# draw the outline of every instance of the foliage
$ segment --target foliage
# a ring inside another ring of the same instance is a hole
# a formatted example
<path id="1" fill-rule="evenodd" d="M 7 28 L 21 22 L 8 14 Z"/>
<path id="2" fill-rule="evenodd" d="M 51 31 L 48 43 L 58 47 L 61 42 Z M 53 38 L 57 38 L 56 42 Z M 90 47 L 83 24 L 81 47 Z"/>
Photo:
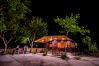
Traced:
<path id="1" fill-rule="evenodd" d="M 21 36 L 18 37 L 17 41 L 20 40 L 22 41 L 20 42 L 26 44 L 28 41 L 31 47 L 31 50 L 34 44 L 35 39 L 40 36 L 46 35 L 47 33 L 47 23 L 42 20 L 42 18 L 38 17 L 33 17 L 30 19 L 25 19 L 26 23 L 25 21 L 24 25 L 21 25 L 20 30 Z"/>
<path id="2" fill-rule="evenodd" d="M 96 44 L 96 42 L 92 42 L 91 37 L 87 36 L 86 36 L 82 38 L 82 43 L 89 45 L 88 46 L 88 51 L 94 53 L 98 51 Z"/>
<path id="3" fill-rule="evenodd" d="M 93 53 L 98 52 L 97 45 L 96 47 L 96 42 L 92 42 L 94 43 L 92 44 L 89 51 Z"/>
<path id="4" fill-rule="evenodd" d="M 82 42 L 86 44 L 91 44 L 91 37 L 87 36 L 86 36 L 82 38 Z"/>
<path id="5" fill-rule="evenodd" d="M 21 43 L 25 44 L 29 41 L 29 37 L 27 36 L 24 36 L 20 37 L 20 39 Z"/>
<path id="6" fill-rule="evenodd" d="M 28 24 L 27 30 L 28 29 L 30 35 L 31 32 L 32 35 L 35 34 L 39 36 L 41 36 L 47 34 L 47 28 L 46 30 L 47 26 L 47 23 L 43 22 L 42 18 L 36 17 L 32 17 L 31 21 L 28 21 L 27 25 Z"/>
<path id="7" fill-rule="evenodd" d="M 80 17 L 80 14 L 76 14 L 76 15 L 71 14 L 71 16 L 67 16 L 64 18 L 60 18 L 57 16 L 58 17 L 54 19 L 55 22 L 59 24 L 62 28 L 63 29 L 59 32 L 67 33 L 66 34 L 67 37 L 69 33 L 74 33 L 72 34 L 81 33 L 83 35 L 86 33 L 90 33 L 90 30 L 86 29 L 82 26 L 79 26 L 78 22 L 77 22 Z M 65 51 L 65 53 L 66 53 L 66 52 Z"/>
<path id="8" fill-rule="evenodd" d="M 30 12 L 30 11 L 26 5 L 25 6 L 24 1 L 16 0 L 0 0 L 0 37 L 3 41 L 5 46 L 5 52 L 7 47 L 7 46 L 10 41 L 14 38 L 18 36 L 16 36 L 19 26 L 19 25 L 21 21 L 21 20 L 25 18 L 25 14 L 28 12 Z"/>
<path id="9" fill-rule="evenodd" d="M 44 51 L 43 56 L 46 56 L 48 52 L 48 48 L 46 44 Z"/>
<path id="10" fill-rule="evenodd" d="M 38 52 L 33 52 L 33 54 L 36 54 Z"/>
<path id="11" fill-rule="evenodd" d="M 89 45 L 88 46 L 89 51 L 91 48 L 91 41 L 92 43 L 91 38 L 92 37 L 86 36 L 82 38 L 82 43 Z"/>
<path id="12" fill-rule="evenodd" d="M 16 33 L 19 27 L 20 21 L 25 18 L 25 14 L 28 12 L 30 12 L 30 11 L 26 5 L 23 3 L 26 1 L 21 2 L 23 1 L 17 0 L 0 0 L 0 32 L 5 32 L 10 31 L 10 35 L 12 32 L 13 34 Z"/>
<path id="13" fill-rule="evenodd" d="M 62 59 L 69 59 L 66 54 L 67 53 L 62 53 L 61 56 Z"/>
<path id="14" fill-rule="evenodd" d="M 72 16 L 67 16 L 64 18 L 60 18 L 57 16 L 58 17 L 53 20 L 60 25 L 63 29 L 62 32 L 66 33 L 70 32 L 75 33 L 79 32 L 83 34 L 87 32 L 89 33 L 90 31 L 88 29 L 84 29 L 83 25 L 82 27 L 79 27 L 78 23 L 77 22 L 80 17 L 80 14 L 77 14 L 73 16 L 73 14 L 70 15 Z"/>
<path id="15" fill-rule="evenodd" d="M 43 22 L 41 18 L 37 17 L 32 17 L 31 21 L 30 19 L 28 20 L 27 18 L 26 26 L 23 26 L 23 28 L 21 28 L 21 31 L 24 36 L 27 36 L 25 38 L 29 39 L 30 42 L 35 40 L 36 36 L 42 36 L 46 34 L 47 34 L 47 28 L 46 30 L 47 26 L 47 23 Z"/>

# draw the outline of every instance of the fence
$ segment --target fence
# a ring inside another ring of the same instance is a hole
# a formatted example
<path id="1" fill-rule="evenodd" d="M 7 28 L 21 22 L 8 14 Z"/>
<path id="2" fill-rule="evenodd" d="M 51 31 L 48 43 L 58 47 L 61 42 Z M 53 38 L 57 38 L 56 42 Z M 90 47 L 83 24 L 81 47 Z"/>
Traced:
<path id="1" fill-rule="evenodd" d="M 13 53 L 18 54 L 24 54 L 24 51 L 23 48 L 19 48 L 18 52 L 16 49 L 17 48 L 10 48 L 12 49 L 7 49 L 7 54 L 12 54 L 14 49 L 16 51 Z M 32 50 L 31 51 L 32 53 L 36 52 L 39 53 L 44 51 L 44 48 L 32 48 Z M 30 53 L 30 50 L 31 48 L 28 48 L 25 52 L 26 53 Z M 4 53 L 4 49 L 0 49 L 0 55 L 3 51 Z"/>

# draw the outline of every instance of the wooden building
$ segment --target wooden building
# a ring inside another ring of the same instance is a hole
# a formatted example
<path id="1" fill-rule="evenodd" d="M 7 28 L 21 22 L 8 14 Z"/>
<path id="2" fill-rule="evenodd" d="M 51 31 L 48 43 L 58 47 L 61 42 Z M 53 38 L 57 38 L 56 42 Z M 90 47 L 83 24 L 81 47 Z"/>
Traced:
<path id="1" fill-rule="evenodd" d="M 68 48 L 76 48 L 76 46 L 77 46 L 75 41 L 70 38 L 63 35 L 59 35 L 55 36 L 45 36 L 40 38 L 35 41 L 36 42 L 47 44 L 50 49 L 53 47 L 53 43 L 55 39 L 57 42 L 56 46 L 57 44 L 57 48 L 61 49 Z"/>

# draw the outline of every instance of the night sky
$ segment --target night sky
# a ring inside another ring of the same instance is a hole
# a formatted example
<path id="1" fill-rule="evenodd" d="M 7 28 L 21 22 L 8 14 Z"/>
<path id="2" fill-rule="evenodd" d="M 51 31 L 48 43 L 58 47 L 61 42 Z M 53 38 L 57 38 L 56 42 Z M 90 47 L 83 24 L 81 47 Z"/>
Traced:
<path id="1" fill-rule="evenodd" d="M 92 0 L 92 1 L 76 0 L 33 0 L 32 3 L 31 7 L 30 7 L 32 11 L 32 14 L 29 15 L 34 16 L 38 16 L 43 18 L 45 22 L 46 21 L 48 24 L 48 34 L 51 35 L 57 35 L 59 34 L 59 30 L 61 29 L 58 24 L 55 23 L 53 19 L 54 18 L 57 16 L 64 17 L 67 15 L 70 15 L 71 13 L 75 14 L 80 13 L 80 16 L 79 25 L 84 26 L 84 27 L 89 29 L 91 30 L 91 34 L 89 35 L 93 38 L 91 39 L 99 43 L 98 38 L 99 35 L 97 34 L 99 33 L 97 29 L 99 28 L 98 25 L 98 8 L 99 10 L 98 5 L 97 3 L 99 2 L 96 2 Z"/>
<path id="2" fill-rule="evenodd" d="M 32 15 L 36 16 L 40 16 L 41 17 L 46 21 L 47 21 L 49 26 L 48 27 L 49 31 L 49 35 L 52 35 L 58 33 L 59 29 L 58 31 L 59 28 L 57 24 L 55 24 L 55 21 L 54 23 L 53 18 L 57 17 L 55 16 L 65 17 L 66 15 L 70 15 L 72 13 L 77 14 L 75 13 L 80 13 L 80 9 L 81 10 L 79 5 L 81 4 L 76 1 L 68 0 L 64 1 L 66 0 L 54 1 L 48 1 L 50 0 L 44 1 L 40 1 L 36 0 L 38 1 L 33 1 L 32 4 Z"/>
<path id="3" fill-rule="evenodd" d="M 36 16 L 40 16 L 41 17 L 46 21 L 48 22 L 48 27 L 49 33 L 48 31 L 49 35 L 57 35 L 60 28 L 57 23 L 56 25 L 53 20 L 53 18 L 57 17 L 55 16 L 65 17 L 67 15 L 71 15 L 69 14 L 73 13 L 75 14 L 80 13 L 80 17 L 81 15 L 79 22 L 80 25 L 85 26 L 85 27 L 90 29 L 91 31 L 91 36 L 94 40 L 95 41 L 99 42 L 98 41 L 98 35 L 99 37 L 98 33 L 99 33 L 97 29 L 99 28 L 98 25 L 98 9 L 97 2 L 93 1 L 87 1 L 89 2 L 78 0 L 59 0 L 55 1 L 47 0 L 45 1 L 41 0 L 43 1 L 35 0 L 37 1 L 32 1 L 32 7 L 31 5 L 32 11 L 32 15 Z"/>

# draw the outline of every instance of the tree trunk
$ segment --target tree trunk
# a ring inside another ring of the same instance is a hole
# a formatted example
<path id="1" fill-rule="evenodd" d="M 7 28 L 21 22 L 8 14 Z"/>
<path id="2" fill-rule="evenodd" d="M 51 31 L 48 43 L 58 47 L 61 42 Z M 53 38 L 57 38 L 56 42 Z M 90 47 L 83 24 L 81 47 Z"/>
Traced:
<path id="1" fill-rule="evenodd" d="M 70 32 L 66 32 L 66 37 L 68 37 L 68 33 Z M 66 43 L 65 45 L 65 56 L 66 54 Z"/>
<path id="2" fill-rule="evenodd" d="M 89 43 L 88 47 L 89 45 L 89 52 L 91 49 L 91 45 Z"/>
<path id="3" fill-rule="evenodd" d="M 34 42 L 36 34 L 35 32 L 34 35 L 32 36 L 34 36 L 32 41 L 31 39 L 30 47 L 31 45 L 30 52 L 31 54 L 32 50 L 32 49 Z"/>
<path id="4" fill-rule="evenodd" d="M 4 53 L 6 54 L 8 43 L 12 40 L 12 36 L 7 42 L 7 40 L 4 35 L 4 32 L 1 36 L 0 34 L 0 38 L 3 40 L 4 46 Z"/>
<path id="5" fill-rule="evenodd" d="M 33 48 L 32 43 L 33 42 L 31 38 L 33 36 L 31 35 L 29 39 L 30 40 L 29 44 L 30 42 L 30 53 L 32 53 L 32 46 Z"/>
<path id="6" fill-rule="evenodd" d="M 66 50 L 66 43 L 65 46 L 65 56 L 67 51 Z M 66 37 L 68 37 L 68 33 L 70 32 L 66 32 Z"/>
<path id="7" fill-rule="evenodd" d="M 5 53 L 6 55 L 7 51 L 7 44 L 5 44 L 4 54 Z"/>
<path id="8" fill-rule="evenodd" d="M 66 54 L 66 43 L 65 45 L 65 56 Z"/>
<path id="9" fill-rule="evenodd" d="M 31 45 L 30 52 L 31 53 L 32 53 L 32 49 L 33 45 L 32 43 L 31 43 L 30 47 Z"/>
<path id="10" fill-rule="evenodd" d="M 68 37 L 68 33 L 70 32 L 66 32 L 66 36 Z"/>

